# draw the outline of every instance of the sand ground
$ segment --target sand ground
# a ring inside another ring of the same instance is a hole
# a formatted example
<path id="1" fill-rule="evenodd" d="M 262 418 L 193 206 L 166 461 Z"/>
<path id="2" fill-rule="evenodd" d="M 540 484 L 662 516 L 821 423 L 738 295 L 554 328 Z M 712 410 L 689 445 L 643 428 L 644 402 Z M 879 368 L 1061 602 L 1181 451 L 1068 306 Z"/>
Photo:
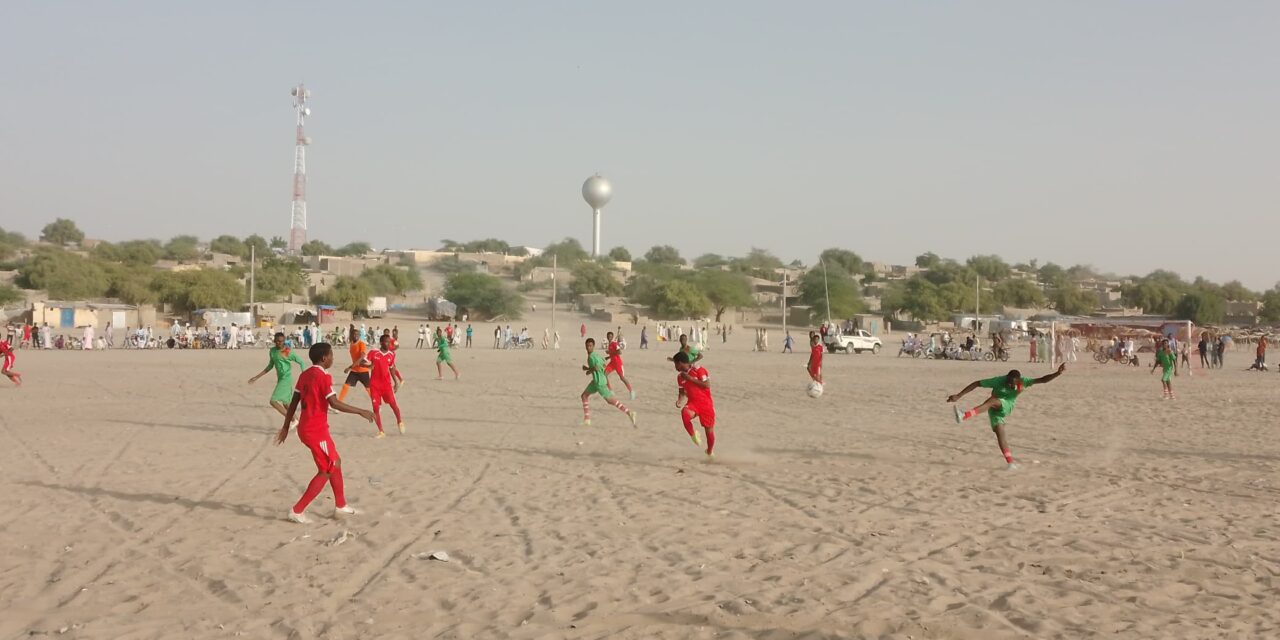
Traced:
<path id="1" fill-rule="evenodd" d="M 596 400 L 593 427 L 580 427 L 581 359 L 574 320 L 559 352 L 490 350 L 491 326 L 479 329 L 479 348 L 456 351 L 462 381 L 435 382 L 433 355 L 406 344 L 399 361 L 410 382 L 400 395 L 410 433 L 375 441 L 373 427 L 351 416 L 334 416 L 332 430 L 344 460 L 348 498 L 365 513 L 347 521 L 333 521 L 328 490 L 310 509 L 316 523 L 304 527 L 281 519 L 315 469 L 298 440 L 271 445 L 279 421 L 265 404 L 272 381 L 244 384 L 265 362 L 265 352 L 19 353 L 24 389 L 0 388 L 0 490 L 7 497 L 0 532 L 0 638 L 830 638 L 1263 638 L 1280 636 L 1280 544 L 1276 374 L 1244 374 L 1242 353 L 1229 370 L 1177 380 L 1178 401 L 1162 402 L 1156 375 L 1082 362 L 1056 383 L 1026 393 L 1009 428 L 1022 471 L 1007 472 L 984 420 L 956 426 L 943 399 L 973 379 L 1001 372 L 1000 365 L 899 360 L 892 355 L 828 356 L 826 396 L 816 401 L 803 395 L 805 355 L 751 354 L 747 330 L 708 354 L 720 420 L 717 462 L 708 464 L 680 427 L 666 350 L 627 353 L 628 370 L 640 393 L 638 429 Z M 423 558 L 438 549 L 451 555 L 448 563 Z"/>

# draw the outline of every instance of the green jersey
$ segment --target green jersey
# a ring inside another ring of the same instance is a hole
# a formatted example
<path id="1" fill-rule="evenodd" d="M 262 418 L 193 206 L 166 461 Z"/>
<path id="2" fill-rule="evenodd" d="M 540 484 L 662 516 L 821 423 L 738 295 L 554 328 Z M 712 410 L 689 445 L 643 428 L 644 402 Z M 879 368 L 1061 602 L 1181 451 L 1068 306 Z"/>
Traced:
<path id="1" fill-rule="evenodd" d="M 292 364 L 296 362 L 304 371 L 307 367 L 306 363 L 295 353 L 290 350 L 286 355 L 285 351 L 275 347 L 271 347 L 269 354 L 269 365 L 274 368 L 278 382 L 292 378 Z"/>
<path id="2" fill-rule="evenodd" d="M 450 356 L 448 340 L 445 336 L 441 336 L 436 338 L 434 347 L 438 350 L 439 357 L 443 358 L 447 358 Z"/>
<path id="3" fill-rule="evenodd" d="M 1170 351 L 1162 350 L 1157 352 L 1155 358 L 1165 371 L 1169 371 L 1173 369 L 1176 363 L 1176 355 Z"/>
<path id="4" fill-rule="evenodd" d="M 982 388 L 991 389 L 993 396 L 1000 400 L 1014 401 L 1022 391 L 1036 383 L 1034 378 L 1024 377 L 1021 378 L 1021 388 L 1009 386 L 1007 376 L 1000 376 L 987 379 L 980 381 L 979 386 Z"/>
<path id="5" fill-rule="evenodd" d="M 605 362 L 603 356 L 597 351 L 593 351 L 588 356 L 588 360 L 587 365 L 591 372 L 593 384 L 599 389 L 607 389 L 608 383 L 605 372 Z"/>

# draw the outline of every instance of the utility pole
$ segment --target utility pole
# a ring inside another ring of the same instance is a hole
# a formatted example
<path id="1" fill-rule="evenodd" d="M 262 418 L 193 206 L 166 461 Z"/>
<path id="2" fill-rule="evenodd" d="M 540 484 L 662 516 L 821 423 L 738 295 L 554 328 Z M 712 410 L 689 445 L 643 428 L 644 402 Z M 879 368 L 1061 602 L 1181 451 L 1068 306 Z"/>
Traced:
<path id="1" fill-rule="evenodd" d="M 782 334 L 780 337 L 784 345 L 787 333 L 787 317 L 786 302 L 788 278 L 788 274 L 785 270 L 783 274 L 781 302 L 782 312 Z"/>
<path id="2" fill-rule="evenodd" d="M 254 329 L 257 329 L 255 297 L 256 289 L 256 247 L 251 244 L 251 264 L 250 287 L 250 304 L 251 324 Z"/>
<path id="3" fill-rule="evenodd" d="M 824 260 L 820 260 L 823 269 L 824 277 L 824 291 L 826 298 L 827 323 L 830 325 L 832 320 L 831 313 L 829 291 L 827 276 L 827 271 Z"/>
<path id="4" fill-rule="evenodd" d="M 558 286 L 557 277 L 557 271 L 558 255 L 553 253 L 552 295 L 552 332 L 557 333 L 556 318 L 556 298 Z"/>

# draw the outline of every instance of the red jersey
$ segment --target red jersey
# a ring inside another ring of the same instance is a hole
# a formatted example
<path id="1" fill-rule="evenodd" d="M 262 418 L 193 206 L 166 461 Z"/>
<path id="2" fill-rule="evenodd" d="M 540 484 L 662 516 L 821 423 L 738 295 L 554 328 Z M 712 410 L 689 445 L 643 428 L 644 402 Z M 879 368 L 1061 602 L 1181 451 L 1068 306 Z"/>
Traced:
<path id="1" fill-rule="evenodd" d="M 619 344 L 616 340 L 609 342 L 606 351 L 611 360 L 618 362 L 621 362 L 621 349 Z"/>
<path id="2" fill-rule="evenodd" d="M 0 337 L 0 355 L 12 355 L 12 349 L 10 344 L 4 339 Z"/>
<path id="3" fill-rule="evenodd" d="M 373 350 L 367 354 L 366 359 L 371 363 L 371 389 L 380 390 L 388 390 L 392 388 L 391 368 L 395 366 L 395 354 L 390 351 Z"/>
<path id="4" fill-rule="evenodd" d="M 329 426 L 327 420 L 329 406 L 328 399 L 336 394 L 332 388 L 332 378 L 325 369 L 314 364 L 299 376 L 294 392 L 299 394 L 301 401 L 299 422 L 297 428 L 299 436 L 304 442 L 313 437 L 321 437 L 327 435 Z"/>
<path id="5" fill-rule="evenodd" d="M 809 369 L 815 371 L 819 370 L 821 368 L 824 351 L 824 347 L 820 344 L 812 347 L 811 352 L 811 356 L 809 364 Z"/>
<path id="6" fill-rule="evenodd" d="M 677 382 L 679 388 L 683 390 L 688 399 L 688 404 L 693 406 L 713 404 L 711 390 L 692 383 L 683 377 L 678 375 Z M 700 366 L 692 366 L 687 373 L 689 377 L 704 383 L 709 380 L 709 375 L 706 369 Z"/>

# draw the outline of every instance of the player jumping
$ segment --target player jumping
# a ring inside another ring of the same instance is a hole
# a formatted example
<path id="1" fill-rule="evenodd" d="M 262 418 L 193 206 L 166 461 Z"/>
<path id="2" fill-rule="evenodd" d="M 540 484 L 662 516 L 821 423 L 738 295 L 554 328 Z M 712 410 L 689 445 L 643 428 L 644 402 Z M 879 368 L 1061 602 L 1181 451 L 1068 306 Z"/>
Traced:
<path id="1" fill-rule="evenodd" d="M 1017 469 L 1007 443 L 1004 426 L 1014 407 L 1019 394 L 1030 386 L 1051 382 L 1065 372 L 1066 368 L 1064 363 L 1053 373 L 1040 378 L 1023 377 L 1018 370 L 1012 370 L 1005 376 L 997 377 L 976 381 L 970 384 L 959 393 L 948 397 L 947 402 L 955 403 L 962 397 L 977 388 L 991 389 L 991 396 L 981 404 L 966 412 L 962 412 L 958 406 L 954 407 L 954 413 L 957 424 L 985 411 L 988 413 L 990 424 L 997 437 L 998 444 L 1010 470 Z"/>
<path id="2" fill-rule="evenodd" d="M 598 394 L 609 404 L 617 408 L 622 412 L 627 414 L 633 425 L 637 426 L 637 413 L 630 410 L 615 398 L 608 386 L 604 360 L 595 350 L 595 341 L 592 337 L 585 340 L 585 346 L 587 354 L 587 364 L 583 366 L 583 371 L 593 379 L 582 392 L 581 397 L 584 415 L 583 426 L 591 426 L 589 398 L 593 394 Z"/>
<path id="3" fill-rule="evenodd" d="M 314 365 L 301 374 L 276 441 L 277 446 L 286 440 L 293 420 L 301 407 L 297 430 L 300 441 L 311 451 L 317 470 L 304 493 L 288 514 L 288 520 L 299 523 L 309 523 L 304 511 L 328 483 L 332 486 L 335 502 L 335 517 L 354 515 L 358 511 L 346 504 L 340 458 L 329 430 L 327 409 L 359 415 L 372 423 L 374 416 L 370 411 L 350 406 L 338 399 L 332 389 L 332 379 L 327 370 L 333 365 L 333 351 L 329 344 L 321 342 L 309 348 L 309 358 Z"/>
<path id="4" fill-rule="evenodd" d="M 692 365 L 687 354 L 679 351 L 673 358 L 675 368 L 678 372 L 677 382 L 678 392 L 676 407 L 682 409 L 681 416 L 686 431 L 697 446 L 701 444 L 692 421 L 695 415 L 706 432 L 707 445 L 705 452 L 709 458 L 714 457 L 713 450 L 715 442 L 715 411 L 708 371 L 703 367 Z"/>

